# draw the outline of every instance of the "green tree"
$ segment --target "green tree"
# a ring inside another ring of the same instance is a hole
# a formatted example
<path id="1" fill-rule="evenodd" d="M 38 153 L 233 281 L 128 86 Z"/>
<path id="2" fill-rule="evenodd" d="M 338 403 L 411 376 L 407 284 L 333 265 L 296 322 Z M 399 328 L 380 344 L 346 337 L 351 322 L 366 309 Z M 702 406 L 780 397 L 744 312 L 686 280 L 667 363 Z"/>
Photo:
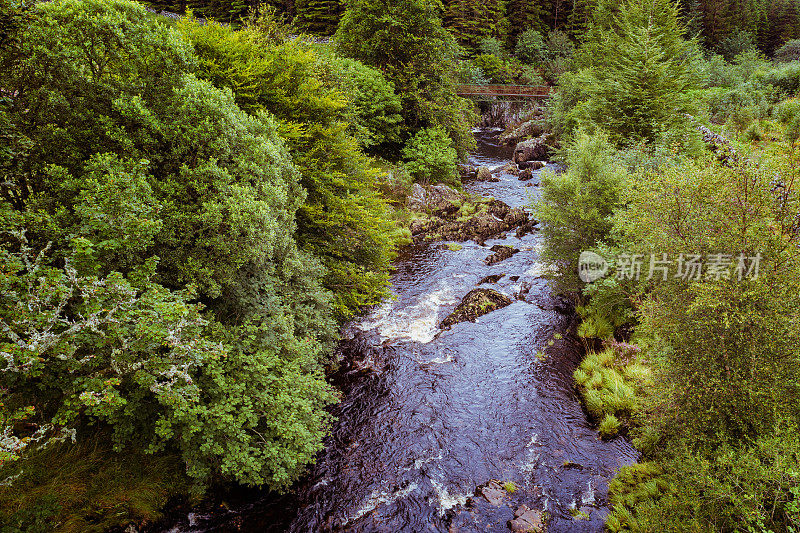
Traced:
<path id="1" fill-rule="evenodd" d="M 456 96 L 455 73 L 450 69 L 458 54 L 458 48 L 452 36 L 443 28 L 439 16 L 443 6 L 436 0 L 402 0 L 398 2 L 386 0 L 356 0 L 349 5 L 335 37 L 337 48 L 344 54 L 383 71 L 388 79 L 394 83 L 396 91 L 402 100 L 406 139 L 422 128 L 441 126 L 448 132 L 460 157 L 465 157 L 474 144 L 471 128 L 474 117 L 469 101 Z"/>
<path id="2" fill-rule="evenodd" d="M 684 29 L 680 22 L 677 5 L 670 0 L 627 0 L 616 16 L 608 12 L 610 8 L 602 5 L 598 7 L 592 29 L 579 53 L 579 63 L 583 68 L 580 75 L 585 89 L 585 99 L 572 111 L 581 123 L 598 125 L 609 132 L 616 143 L 642 140 L 653 141 L 666 132 L 684 127 L 684 114 L 693 109 L 692 99 L 685 92 L 696 85 L 691 68 L 695 48 L 683 38 Z"/>
<path id="3" fill-rule="evenodd" d="M 14 149 L 3 153 L 0 256 L 3 265 L 0 345 L 6 355 L 2 376 L 3 414 L 32 406 L 39 426 L 78 428 L 97 421 L 112 427 L 117 448 L 144 444 L 150 452 L 181 453 L 190 474 L 203 483 L 218 475 L 278 489 L 288 486 L 319 449 L 330 419 L 324 408 L 336 398 L 322 374 L 321 363 L 333 332 L 328 293 L 320 287 L 321 269 L 316 259 L 300 251 L 294 239 L 295 213 L 305 197 L 275 121 L 264 113 L 251 117 L 237 107 L 231 94 L 195 77 L 192 48 L 177 31 L 150 18 L 139 4 L 122 0 L 61 0 L 36 5 L 18 36 L 19 48 L 2 50 L 4 90 L 9 96 L 0 101 L 4 131 L 17 141 Z"/>
<path id="4" fill-rule="evenodd" d="M 269 42 L 256 23 L 238 32 L 218 24 L 201 25 L 188 21 L 180 26 L 193 43 L 200 59 L 199 74 L 219 87 L 231 88 L 238 105 L 255 116 L 268 110 L 281 120 L 280 131 L 300 172 L 300 182 L 308 194 L 297 213 L 298 230 L 297 239 L 303 249 L 320 258 L 327 269 L 325 284 L 334 294 L 334 311 L 343 321 L 364 306 L 379 302 L 387 293 L 388 268 L 394 253 L 393 246 L 397 230 L 389 218 L 386 204 L 375 188 L 377 172 L 348 133 L 349 125 L 343 121 L 348 103 L 338 91 L 325 85 L 318 68 L 319 58 L 307 45 L 296 41 Z"/>
<path id="5" fill-rule="evenodd" d="M 505 22 L 504 3 L 498 0 L 447 0 L 445 4 L 445 10 L 443 20 L 444 26 L 451 31 L 461 45 L 473 50 L 477 50 L 483 39 L 490 37 L 500 38 L 504 36 L 505 30 Z"/>
<path id="6" fill-rule="evenodd" d="M 320 35 L 324 35 L 329 36 L 335 33 L 344 10 L 344 4 L 339 0 L 297 0 L 295 4 L 296 16 L 293 23 L 302 31 Z"/>

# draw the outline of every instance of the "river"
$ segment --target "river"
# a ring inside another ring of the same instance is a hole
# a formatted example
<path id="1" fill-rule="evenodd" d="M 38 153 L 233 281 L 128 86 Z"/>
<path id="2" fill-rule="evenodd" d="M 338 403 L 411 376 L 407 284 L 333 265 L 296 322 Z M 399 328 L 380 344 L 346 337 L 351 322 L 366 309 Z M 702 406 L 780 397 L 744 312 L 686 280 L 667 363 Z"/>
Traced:
<path id="1" fill-rule="evenodd" d="M 539 262 L 541 238 L 536 232 L 519 239 L 511 231 L 506 238 L 487 241 L 483 247 L 469 241 L 456 251 L 439 243 L 409 247 L 402 254 L 392 281 L 395 297 L 347 327 L 341 349 L 343 368 L 334 378 L 344 397 L 335 410 L 338 420 L 317 463 L 290 497 L 257 497 L 221 515 L 193 516 L 178 531 L 230 530 L 308 532 L 326 531 L 387 532 L 509 531 L 507 524 L 520 504 L 546 511 L 548 532 L 602 531 L 608 483 L 620 466 L 634 462 L 638 453 L 624 437 L 604 442 L 587 419 L 575 391 L 572 374 L 581 357 L 580 343 L 570 334 L 575 318 L 568 304 L 551 293 Z M 492 274 L 503 275 L 498 282 L 481 285 L 498 290 L 515 300 L 511 305 L 442 332 L 437 325 L 478 282 Z M 538 191 L 510 174 L 497 174 L 501 181 L 468 184 L 467 190 L 504 201 L 512 207 L 527 206 Z M 471 164 L 497 167 L 510 161 L 511 150 L 497 145 L 494 131 L 478 131 L 479 150 L 471 157 Z M 518 487 L 498 507 L 475 494 L 476 487 L 494 479 Z M 494 244 L 511 244 L 521 252 L 489 267 L 484 262 Z"/>

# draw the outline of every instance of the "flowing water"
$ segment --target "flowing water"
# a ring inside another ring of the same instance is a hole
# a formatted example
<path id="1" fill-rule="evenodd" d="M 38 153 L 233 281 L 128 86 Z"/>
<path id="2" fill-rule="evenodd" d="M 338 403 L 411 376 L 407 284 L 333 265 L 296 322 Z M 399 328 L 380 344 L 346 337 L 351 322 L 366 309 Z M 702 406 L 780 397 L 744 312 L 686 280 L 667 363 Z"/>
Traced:
<path id="1" fill-rule="evenodd" d="M 638 454 L 624 438 L 603 442 L 589 423 L 574 390 L 571 374 L 581 358 L 580 346 L 570 333 L 575 318 L 567 303 L 553 295 L 543 278 L 539 255 L 541 237 L 536 233 L 517 239 L 511 231 L 506 238 L 487 241 L 484 247 L 467 241 L 457 252 L 438 243 L 411 247 L 402 256 L 392 281 L 395 297 L 348 327 L 342 347 L 343 369 L 335 378 L 345 397 L 335 412 L 338 420 L 315 467 L 288 500 L 257 499 L 210 527 L 215 518 L 181 530 L 235 529 L 257 531 L 447 532 L 452 526 L 459 531 L 510 531 L 506 524 L 519 504 L 547 511 L 549 532 L 602 530 L 608 482 L 620 466 L 634 461 Z M 437 325 L 478 282 L 492 273 L 504 275 L 497 283 L 481 285 L 494 288 L 515 300 L 511 305 L 442 332 Z M 514 176 L 499 174 L 500 182 L 471 183 L 467 190 L 502 200 L 512 207 L 528 205 L 539 187 L 528 187 Z M 479 148 L 471 164 L 497 167 L 510 161 L 511 150 L 497 146 L 490 132 L 479 132 Z M 519 488 L 498 508 L 475 495 L 476 487 L 493 479 L 512 482 Z M 490 267 L 483 262 L 493 244 L 510 244 L 522 251 Z M 589 518 L 574 519 L 575 510 L 582 510 Z"/>

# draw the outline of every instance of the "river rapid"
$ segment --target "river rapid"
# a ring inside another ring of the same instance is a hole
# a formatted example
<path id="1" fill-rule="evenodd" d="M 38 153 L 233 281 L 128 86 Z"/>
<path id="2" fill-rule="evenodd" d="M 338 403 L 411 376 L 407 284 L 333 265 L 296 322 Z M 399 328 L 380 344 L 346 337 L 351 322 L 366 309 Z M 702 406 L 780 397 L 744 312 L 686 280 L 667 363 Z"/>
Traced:
<path id="1" fill-rule="evenodd" d="M 509 531 L 507 524 L 520 504 L 545 511 L 548 532 L 603 531 L 608 483 L 620 466 L 634 462 L 638 453 L 624 437 L 603 442 L 588 420 L 574 389 L 572 374 L 581 357 L 580 345 L 572 334 L 575 318 L 569 303 L 553 295 L 543 275 L 539 255 L 542 241 L 537 232 L 517 239 L 511 231 L 505 238 L 486 241 L 484 247 L 468 241 L 458 251 L 438 243 L 413 246 L 403 251 L 392 280 L 395 297 L 347 327 L 341 347 L 342 369 L 333 379 L 344 395 L 334 413 L 338 419 L 315 466 L 288 497 L 255 496 L 228 511 L 188 517 L 175 531 L 410 532 Z M 497 289 L 515 301 L 511 305 L 442 332 L 438 326 L 466 293 L 478 286 Z M 518 181 L 514 175 L 496 174 L 500 181 L 467 184 L 468 191 L 501 200 L 512 207 L 527 206 L 538 193 L 538 174 L 529 182 Z M 479 147 L 470 164 L 498 167 L 511 160 L 511 149 L 498 146 L 494 130 L 476 132 Z M 505 497 L 501 506 L 490 505 L 475 489 L 493 479 L 516 484 L 517 490 Z M 490 267 L 483 263 L 494 244 L 512 245 L 521 252 Z M 503 275 L 497 283 L 478 283 L 488 275 Z"/>

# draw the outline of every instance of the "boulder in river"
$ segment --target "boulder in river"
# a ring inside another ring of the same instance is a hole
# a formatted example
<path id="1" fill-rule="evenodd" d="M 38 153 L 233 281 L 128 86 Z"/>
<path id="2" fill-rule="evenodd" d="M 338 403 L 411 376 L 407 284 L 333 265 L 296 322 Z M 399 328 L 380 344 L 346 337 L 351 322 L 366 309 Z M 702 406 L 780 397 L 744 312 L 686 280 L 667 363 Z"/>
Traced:
<path id="1" fill-rule="evenodd" d="M 532 171 L 527 168 L 519 172 L 518 179 L 518 180 L 522 181 L 526 181 L 532 179 L 533 177 Z"/>
<path id="2" fill-rule="evenodd" d="M 469 292 L 456 307 L 452 313 L 441 322 L 440 327 L 447 328 L 453 325 L 461 322 L 470 321 L 474 322 L 477 318 L 493 311 L 507 306 L 511 304 L 513 300 L 493 289 L 476 288 Z"/>
<path id="3" fill-rule="evenodd" d="M 482 486 L 478 487 L 477 492 L 487 500 L 491 505 L 499 506 L 503 504 L 503 501 L 507 493 L 498 481 L 493 480 Z"/>
<path id="4" fill-rule="evenodd" d="M 504 278 L 504 274 L 498 274 L 494 275 L 490 275 L 483 278 L 479 281 L 478 285 L 485 284 L 485 283 L 492 284 L 497 283 L 503 276 Z"/>
<path id="5" fill-rule="evenodd" d="M 488 265 L 492 265 L 500 262 L 504 260 L 509 258 L 520 251 L 512 246 L 506 245 L 494 245 L 491 249 L 494 253 L 485 259 L 484 262 Z"/>
<path id="6" fill-rule="evenodd" d="M 462 181 L 474 179 L 477 177 L 478 169 L 472 165 L 466 164 L 459 164 L 458 169 L 459 175 Z"/>
<path id="7" fill-rule="evenodd" d="M 516 164 L 512 162 L 491 169 L 492 174 L 503 173 L 514 175 L 516 175 L 520 172 Z"/>
<path id="8" fill-rule="evenodd" d="M 532 171 L 538 170 L 545 167 L 546 163 L 542 161 L 538 161 L 534 160 L 535 161 L 525 161 L 521 162 L 518 166 L 521 170 L 528 169 Z"/>
<path id="9" fill-rule="evenodd" d="M 482 166 L 478 168 L 476 178 L 474 178 L 478 181 L 489 181 L 493 178 L 491 170 L 488 167 Z"/>
<path id="10" fill-rule="evenodd" d="M 541 117 L 537 117 L 524 122 L 515 128 L 506 130 L 500 137 L 499 140 L 502 144 L 510 146 L 513 145 L 523 139 L 530 137 L 534 137 L 542 135 L 546 130 L 543 118 Z"/>
<path id="11" fill-rule="evenodd" d="M 550 148 L 547 144 L 548 134 L 543 134 L 541 136 L 521 142 L 517 144 L 514 152 L 513 161 L 518 164 L 523 162 L 547 160 L 550 154 Z"/>
<path id="12" fill-rule="evenodd" d="M 539 223 L 535 220 L 530 220 L 525 223 L 517 227 L 515 236 L 520 239 L 526 235 L 532 233 L 537 230 L 536 225 Z M 412 232 L 413 235 L 413 229 Z"/>

